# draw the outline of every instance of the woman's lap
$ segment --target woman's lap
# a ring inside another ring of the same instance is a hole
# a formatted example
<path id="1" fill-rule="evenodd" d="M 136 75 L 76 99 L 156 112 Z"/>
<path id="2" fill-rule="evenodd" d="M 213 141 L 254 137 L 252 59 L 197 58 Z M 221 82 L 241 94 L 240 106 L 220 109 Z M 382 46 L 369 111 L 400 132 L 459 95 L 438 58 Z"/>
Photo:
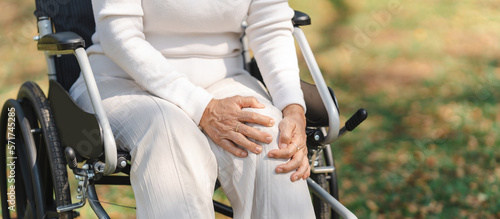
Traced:
<path id="1" fill-rule="evenodd" d="M 133 159 L 131 178 L 138 208 L 138 217 L 156 218 L 162 215 L 197 218 L 202 215 L 206 217 L 211 214 L 211 197 L 217 172 L 224 190 L 235 210 L 235 216 L 242 218 L 263 218 L 268 217 L 307 218 L 311 215 L 312 209 L 305 181 L 291 183 L 290 174 L 277 174 L 273 171 L 277 165 L 287 161 L 267 158 L 267 153 L 273 149 L 277 149 L 278 125 L 282 117 L 280 110 L 274 107 L 266 91 L 255 79 L 248 75 L 238 75 L 220 81 L 206 89 L 218 99 L 238 95 L 255 97 L 267 107 L 263 109 L 248 109 L 274 118 L 277 124 L 273 127 L 263 127 L 251 124 L 246 124 L 273 134 L 272 144 L 262 144 L 263 150 L 260 155 L 249 153 L 248 158 L 238 158 L 214 144 L 208 137 L 203 134 L 189 117 L 178 107 L 143 90 L 132 81 L 124 79 L 109 80 L 99 83 L 102 99 L 118 144 L 121 149 L 130 151 Z M 86 98 L 78 98 L 77 102 L 89 110 L 91 106 Z M 180 202 L 179 197 L 185 200 Z"/>
<path id="2" fill-rule="evenodd" d="M 138 218 L 163 218 L 167 215 L 176 218 L 204 218 L 208 215 L 213 215 L 212 196 L 216 178 L 216 161 L 205 136 L 186 114 L 181 109 L 167 101 L 151 95 L 140 88 L 131 80 L 119 79 L 104 81 L 98 84 L 105 109 L 118 145 L 119 149 L 130 151 L 132 158 L 131 181 L 136 200 Z M 84 106 L 89 112 L 90 106 L 89 99 L 84 96 L 77 99 L 77 103 Z"/>

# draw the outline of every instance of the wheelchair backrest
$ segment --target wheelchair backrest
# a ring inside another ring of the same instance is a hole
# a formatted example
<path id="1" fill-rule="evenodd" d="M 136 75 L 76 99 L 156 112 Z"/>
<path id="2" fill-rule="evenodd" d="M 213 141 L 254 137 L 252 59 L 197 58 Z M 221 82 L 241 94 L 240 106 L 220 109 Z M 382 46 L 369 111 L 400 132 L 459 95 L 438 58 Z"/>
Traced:
<path id="1" fill-rule="evenodd" d="M 36 0 L 36 8 L 35 15 L 38 19 L 42 17 L 50 17 L 54 27 L 55 32 L 70 31 L 74 32 L 81 36 L 85 41 L 85 46 L 88 47 L 92 45 L 91 37 L 95 30 L 95 24 L 91 2 L 91 0 Z M 75 57 L 73 56 L 62 56 L 55 58 L 57 81 L 68 91 L 80 74 L 80 69 Z"/>

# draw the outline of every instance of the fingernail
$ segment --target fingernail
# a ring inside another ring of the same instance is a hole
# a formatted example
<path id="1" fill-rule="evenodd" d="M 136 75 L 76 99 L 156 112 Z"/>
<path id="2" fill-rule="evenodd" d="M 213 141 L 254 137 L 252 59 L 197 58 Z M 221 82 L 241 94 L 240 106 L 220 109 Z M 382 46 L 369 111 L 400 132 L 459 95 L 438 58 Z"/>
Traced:
<path id="1" fill-rule="evenodd" d="M 257 148 L 256 146 L 256 150 L 259 154 L 262 150 L 262 147 L 258 146 Z"/>
<path id="2" fill-rule="evenodd" d="M 275 122 L 272 118 L 270 121 L 269 127 L 272 127 L 275 123 Z"/>
<path id="3" fill-rule="evenodd" d="M 283 143 L 280 145 L 280 149 L 282 149 L 287 148 L 287 144 Z"/>
<path id="4" fill-rule="evenodd" d="M 273 158 L 274 156 L 274 154 L 270 153 L 269 152 L 268 157 Z"/>
<path id="5" fill-rule="evenodd" d="M 297 181 L 299 177 L 297 176 L 293 177 L 293 180 L 291 181 Z"/>
<path id="6" fill-rule="evenodd" d="M 266 139 L 267 143 L 271 143 L 272 139 L 272 137 L 267 137 Z"/>
<path id="7" fill-rule="evenodd" d="M 276 172 L 279 173 L 283 172 L 283 169 L 282 168 L 278 168 L 277 167 Z"/>
<path id="8" fill-rule="evenodd" d="M 241 156 L 246 157 L 247 156 L 247 152 L 243 151 L 242 153 L 241 151 Z"/>

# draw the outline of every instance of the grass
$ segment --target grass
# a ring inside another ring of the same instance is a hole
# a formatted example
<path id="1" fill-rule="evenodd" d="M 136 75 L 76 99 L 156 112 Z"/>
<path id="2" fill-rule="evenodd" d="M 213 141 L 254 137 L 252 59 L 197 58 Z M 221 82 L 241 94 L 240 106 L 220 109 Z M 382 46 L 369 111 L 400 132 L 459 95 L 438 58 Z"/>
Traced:
<path id="1" fill-rule="evenodd" d="M 500 78 L 499 57 L 500 17 L 493 12 L 500 5 L 492 1 L 483 1 L 480 5 L 469 1 L 452 2 L 448 1 L 396 1 L 401 7 L 400 12 L 391 14 L 390 22 L 373 29 L 374 14 L 387 12 L 389 1 L 365 2 L 347 2 L 352 14 L 324 32 L 336 37 L 327 48 L 321 46 L 318 61 L 337 93 L 344 119 L 359 106 L 367 108 L 370 115 L 368 120 L 353 134 L 338 142 L 334 149 L 339 172 L 342 201 L 361 218 L 500 218 L 498 199 L 499 170 L 497 163 L 500 157 L 497 134 L 499 130 L 498 101 L 500 97 L 498 93 Z M 344 45 L 354 46 L 355 53 L 346 59 Z M 363 30 L 368 42 L 364 45 L 361 40 L 359 29 Z M 323 41 L 327 43 L 330 38 L 323 33 Z"/>
<path id="2" fill-rule="evenodd" d="M 341 121 L 345 120 L 361 106 L 369 110 L 369 118 L 357 130 L 335 143 L 334 148 L 340 182 L 340 200 L 360 218 L 500 218 L 499 190 L 500 168 L 498 164 L 500 160 L 499 144 L 500 122 L 499 110 L 500 88 L 500 27 L 499 2 L 494 0 L 472 1 L 429 0 L 415 1 L 370 1 L 318 0 L 313 2 L 293 0 L 290 5 L 311 15 L 313 24 L 304 29 L 328 84 L 334 88 L 340 103 Z M 32 16 L 33 6 L 32 1 L 0 1 L 0 41 L 0 58 L 4 60 L 0 66 L 0 101 L 14 97 L 19 86 L 25 79 L 45 83 L 43 54 L 37 52 L 31 38 L 37 33 Z M 129 188 L 115 187 L 102 187 L 103 199 L 113 202 L 133 204 L 133 195 Z M 132 212 L 105 205 L 116 218 L 134 217 Z M 90 217 L 91 213 L 87 208 L 81 211 L 83 218 Z M 118 195 L 122 190 L 126 191 L 125 197 Z M 222 194 L 216 193 L 218 199 L 223 199 Z M 301 66 L 306 77 L 306 68 Z"/>

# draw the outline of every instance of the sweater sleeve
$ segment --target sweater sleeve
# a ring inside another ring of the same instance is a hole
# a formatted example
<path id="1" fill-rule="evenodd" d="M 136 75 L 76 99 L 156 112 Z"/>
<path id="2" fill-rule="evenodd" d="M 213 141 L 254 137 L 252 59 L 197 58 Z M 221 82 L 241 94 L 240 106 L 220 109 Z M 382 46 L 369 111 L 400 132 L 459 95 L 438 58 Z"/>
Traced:
<path id="1" fill-rule="evenodd" d="M 143 31 L 143 10 L 141 4 L 141 0 L 92 0 L 96 25 L 96 31 L 99 42 L 105 55 L 111 59 L 142 87 L 151 93 L 171 102 L 179 107 L 188 114 L 196 124 L 198 124 L 206 107 L 213 97 L 212 95 L 202 88 L 193 84 L 186 75 L 175 70 L 173 66 L 169 64 L 166 58 L 146 40 Z"/>
<path id="2" fill-rule="evenodd" d="M 289 6 L 287 0 L 253 0 L 249 9 L 247 21 L 248 25 L 246 31 L 249 41 L 249 45 L 253 52 L 264 80 L 273 100 L 274 105 L 281 110 L 291 104 L 299 104 L 306 110 L 303 94 L 300 85 L 300 81 L 298 65 L 293 35 L 292 36 L 293 26 L 291 22 L 294 12 Z"/>

